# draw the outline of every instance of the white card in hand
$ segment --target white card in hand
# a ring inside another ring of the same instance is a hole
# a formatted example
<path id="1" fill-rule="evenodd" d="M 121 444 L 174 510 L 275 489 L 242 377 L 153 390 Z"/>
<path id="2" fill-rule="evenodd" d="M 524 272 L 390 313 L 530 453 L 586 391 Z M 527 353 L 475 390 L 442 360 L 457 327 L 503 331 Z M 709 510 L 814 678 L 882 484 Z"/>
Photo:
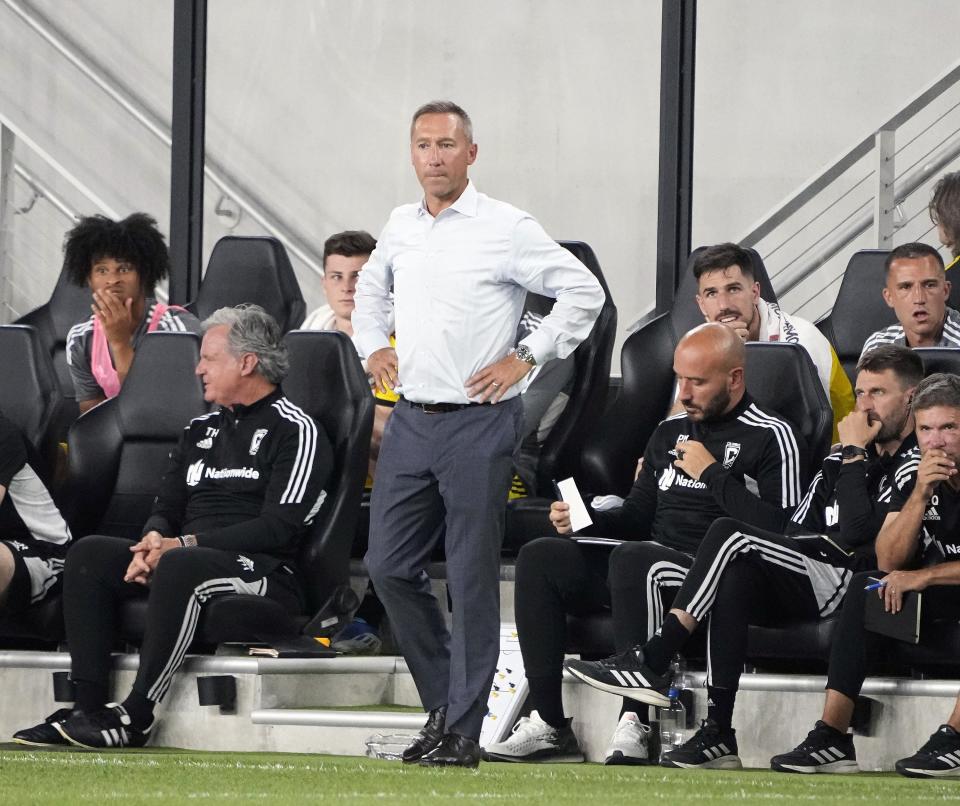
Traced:
<path id="1" fill-rule="evenodd" d="M 557 486 L 563 501 L 569 505 L 569 512 L 571 524 L 571 529 L 575 532 L 592 524 L 592 520 L 580 494 L 574 479 L 571 477 L 558 482 Z"/>

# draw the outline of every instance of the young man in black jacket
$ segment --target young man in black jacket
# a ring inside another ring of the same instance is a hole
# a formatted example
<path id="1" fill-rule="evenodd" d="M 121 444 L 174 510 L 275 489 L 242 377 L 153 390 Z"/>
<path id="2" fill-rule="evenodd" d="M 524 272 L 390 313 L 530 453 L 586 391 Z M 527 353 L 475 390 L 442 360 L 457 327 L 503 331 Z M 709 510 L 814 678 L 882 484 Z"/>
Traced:
<path id="1" fill-rule="evenodd" d="M 628 541 L 613 549 L 581 544 L 568 538 L 544 537 L 525 545 L 517 558 L 515 613 L 534 713 L 519 724 L 511 738 L 486 747 L 486 758 L 504 761 L 576 761 L 584 759 L 562 708 L 561 689 L 567 615 L 613 610 L 615 647 L 622 652 L 647 639 L 660 622 L 690 566 L 701 538 L 714 520 L 728 514 L 769 529 L 783 530 L 800 497 L 807 451 L 787 421 L 755 404 L 744 388 L 744 344 L 732 329 L 716 323 L 702 325 L 686 335 L 675 348 L 674 365 L 683 412 L 662 422 L 648 441 L 638 479 L 621 509 L 594 513 L 590 534 L 617 537 Z M 632 701 L 624 712 L 607 755 L 607 763 L 647 763 L 647 722 Z M 569 507 L 555 502 L 549 517 L 560 535 L 570 533 Z"/>
<path id="2" fill-rule="evenodd" d="M 741 767 L 732 717 L 740 675 L 745 660 L 748 624 L 826 617 L 838 609 L 854 572 L 876 566 L 873 543 L 887 513 L 896 470 L 913 455 L 916 445 L 909 402 L 924 374 L 920 357 L 908 348 L 886 344 L 864 355 L 857 366 L 856 408 L 838 424 L 842 449 L 829 455 L 794 514 L 786 535 L 758 529 L 742 521 L 722 517 L 709 528 L 671 608 L 654 636 L 644 645 L 597 663 L 569 660 L 566 667 L 584 682 L 606 691 L 654 703 L 664 696 L 669 684 L 666 675 L 670 658 L 682 648 L 693 631 L 708 618 L 708 713 L 698 732 L 680 747 L 665 754 L 661 764 L 672 767 L 729 769 Z M 825 535 L 854 557 L 848 558 L 827 542 L 801 536 Z"/>
<path id="3" fill-rule="evenodd" d="M 197 373 L 203 381 L 206 401 L 220 405 L 219 410 L 191 421 L 171 455 L 155 504 L 139 542 L 107 536 L 89 536 L 77 542 L 67 556 L 64 586 L 64 613 L 77 699 L 74 710 L 62 709 L 37 726 L 18 732 L 13 739 L 24 744 L 70 744 L 86 748 L 141 746 L 149 739 L 155 706 L 161 702 L 192 641 L 202 606 L 216 595 L 239 593 L 270 597 L 295 614 L 303 610 L 303 600 L 294 564 L 297 548 L 326 496 L 323 488 L 332 468 L 332 448 L 321 426 L 283 395 L 278 385 L 289 367 L 278 323 L 258 306 L 219 309 L 207 320 Z M 110 655 L 115 637 L 116 615 L 122 599 L 148 596 L 146 624 L 138 671 L 132 690 L 122 704 L 108 703 Z"/>

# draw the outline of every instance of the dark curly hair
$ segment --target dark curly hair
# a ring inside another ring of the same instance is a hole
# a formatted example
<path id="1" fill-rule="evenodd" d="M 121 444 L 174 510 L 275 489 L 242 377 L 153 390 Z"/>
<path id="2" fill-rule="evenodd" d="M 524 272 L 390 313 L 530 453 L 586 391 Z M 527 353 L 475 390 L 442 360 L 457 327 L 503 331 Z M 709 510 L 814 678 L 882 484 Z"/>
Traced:
<path id="1" fill-rule="evenodd" d="M 936 225 L 942 225 L 951 243 L 951 252 L 955 258 L 960 252 L 960 171 L 947 174 L 940 178 L 934 187 L 928 209 L 932 222 Z"/>
<path id="2" fill-rule="evenodd" d="M 143 293 L 147 296 L 151 296 L 157 283 L 166 278 L 170 269 L 170 259 L 164 237 L 157 228 L 156 219 L 144 213 L 135 213 L 120 221 L 114 221 L 102 215 L 84 217 L 66 234 L 64 244 L 64 268 L 70 281 L 80 287 L 86 287 L 93 264 L 98 260 L 107 257 L 128 262 L 137 269 Z"/>

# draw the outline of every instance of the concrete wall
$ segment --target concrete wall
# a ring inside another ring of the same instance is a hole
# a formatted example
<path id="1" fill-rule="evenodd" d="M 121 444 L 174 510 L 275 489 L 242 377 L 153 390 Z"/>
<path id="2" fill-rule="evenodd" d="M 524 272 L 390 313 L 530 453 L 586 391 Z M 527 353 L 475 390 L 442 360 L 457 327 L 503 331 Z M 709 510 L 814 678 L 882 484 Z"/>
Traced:
<path id="1" fill-rule="evenodd" d="M 533 212 L 555 237 L 585 239 L 595 247 L 621 311 L 621 329 L 652 303 L 656 228 L 660 3 L 653 0 L 556 0 L 549 2 L 434 0 L 329 0 L 209 0 L 207 150 L 318 251 L 325 237 L 338 229 L 362 227 L 378 233 L 391 207 L 418 195 L 406 146 L 409 112 L 424 100 L 452 96 L 473 115 L 481 153 L 473 175 L 481 189 Z M 807 0 L 706 0 L 699 4 L 693 241 L 700 243 L 736 237 L 806 178 L 874 127 L 956 58 L 952 40 L 960 10 L 955 0 Z M 16 121 L 120 211 L 146 208 L 165 221 L 169 209 L 167 152 L 0 4 L 0 112 Z M 130 3 L 125 0 L 30 0 L 163 118 L 169 115 L 172 2 Z M 229 230 L 213 210 L 219 194 L 209 191 L 205 248 Z M 300 266 L 301 281 L 310 306 L 323 301 L 314 278 Z M 235 232 L 256 233 L 259 227 L 244 218 Z"/>

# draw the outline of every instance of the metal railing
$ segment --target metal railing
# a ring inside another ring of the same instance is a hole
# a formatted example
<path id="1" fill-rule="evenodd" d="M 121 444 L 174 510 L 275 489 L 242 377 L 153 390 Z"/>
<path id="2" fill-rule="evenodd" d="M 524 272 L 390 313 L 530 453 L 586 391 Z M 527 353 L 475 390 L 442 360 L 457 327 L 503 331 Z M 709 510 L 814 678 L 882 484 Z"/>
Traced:
<path id="1" fill-rule="evenodd" d="M 926 215 L 929 186 L 960 157 L 960 61 L 941 74 L 897 112 L 790 195 L 738 240 L 742 245 L 755 247 L 763 258 L 780 299 L 788 297 L 787 308 L 815 320 L 830 311 L 849 255 L 863 247 L 890 249 L 898 242 L 927 238 L 934 228 Z"/>
<path id="2" fill-rule="evenodd" d="M 23 0 L 1 0 L 4 4 L 28 26 L 146 130 L 169 149 L 172 142 L 170 126 L 127 89 L 123 87 L 103 70 L 49 20 Z M 230 198 L 267 233 L 278 238 L 290 253 L 317 275 L 322 275 L 322 257 L 311 245 L 308 240 L 290 228 L 246 187 L 208 154 L 205 159 L 204 175 L 225 196 Z"/>

